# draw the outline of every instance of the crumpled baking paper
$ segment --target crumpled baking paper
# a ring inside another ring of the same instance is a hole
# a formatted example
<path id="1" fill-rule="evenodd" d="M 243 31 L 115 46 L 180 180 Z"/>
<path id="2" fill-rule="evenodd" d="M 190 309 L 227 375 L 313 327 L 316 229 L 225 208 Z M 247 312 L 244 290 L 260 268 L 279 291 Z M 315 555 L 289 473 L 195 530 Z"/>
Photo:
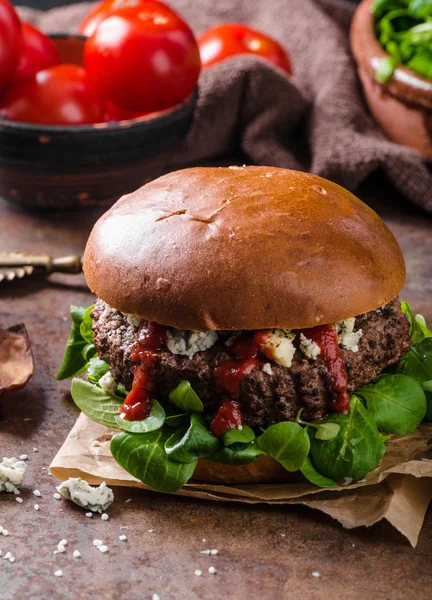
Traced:
<path id="1" fill-rule="evenodd" d="M 333 489 L 322 489 L 308 483 L 258 484 L 229 485 L 202 483 L 192 480 L 176 494 L 209 500 L 251 503 L 286 504 L 299 504 L 323 511 L 349 529 L 360 526 L 369 526 L 385 518 L 410 541 L 412 547 L 416 546 L 427 508 L 432 497 L 432 446 L 427 446 L 427 441 L 432 438 L 432 424 L 423 424 L 419 429 L 407 436 L 395 437 L 387 443 L 387 451 L 380 465 L 361 482 Z M 152 490 L 127 472 L 112 458 L 109 448 L 111 438 L 117 431 L 95 423 L 81 414 L 49 468 L 54 477 L 64 480 L 70 477 L 82 477 L 92 484 L 98 484 L 105 480 L 108 485 L 136 487 Z"/>

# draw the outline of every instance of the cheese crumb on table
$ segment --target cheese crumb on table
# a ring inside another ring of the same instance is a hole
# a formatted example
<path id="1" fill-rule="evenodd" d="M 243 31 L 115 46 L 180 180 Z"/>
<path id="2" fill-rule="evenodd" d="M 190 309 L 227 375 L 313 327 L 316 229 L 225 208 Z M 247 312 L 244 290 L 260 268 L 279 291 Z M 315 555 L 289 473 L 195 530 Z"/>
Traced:
<path id="1" fill-rule="evenodd" d="M 103 513 L 112 503 L 114 499 L 114 495 L 111 489 L 107 486 L 106 482 L 102 482 L 99 487 L 92 487 L 84 480 L 80 478 L 70 478 L 58 486 L 57 491 L 64 497 L 72 501 L 76 504 L 93 512 Z"/>
<path id="2" fill-rule="evenodd" d="M 197 576 L 201 576 L 202 574 L 202 570 L 198 569 L 196 569 L 194 573 Z"/>
<path id="3" fill-rule="evenodd" d="M 58 577 L 62 577 L 63 575 L 63 571 L 60 569 L 58 569 L 58 570 L 54 572 L 54 576 Z"/>
<path id="4" fill-rule="evenodd" d="M 212 574 L 216 574 L 216 568 L 214 566 L 210 566 L 208 570 L 209 573 Z"/>
<path id="5" fill-rule="evenodd" d="M 0 463 L 0 492 L 19 493 L 19 489 L 23 486 L 27 467 L 26 463 L 13 457 L 11 458 L 3 457 L 3 459 Z"/>

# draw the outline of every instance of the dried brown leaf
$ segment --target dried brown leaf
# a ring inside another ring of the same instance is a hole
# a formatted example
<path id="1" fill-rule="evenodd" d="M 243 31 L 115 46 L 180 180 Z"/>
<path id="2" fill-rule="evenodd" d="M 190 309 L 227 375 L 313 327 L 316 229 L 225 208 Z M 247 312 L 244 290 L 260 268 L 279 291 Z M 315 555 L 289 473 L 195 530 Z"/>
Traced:
<path id="1" fill-rule="evenodd" d="M 21 323 L 7 329 L 0 329 L 0 395 L 4 392 L 14 391 L 24 387 L 34 372 L 34 363 L 29 340 L 25 326 Z"/>

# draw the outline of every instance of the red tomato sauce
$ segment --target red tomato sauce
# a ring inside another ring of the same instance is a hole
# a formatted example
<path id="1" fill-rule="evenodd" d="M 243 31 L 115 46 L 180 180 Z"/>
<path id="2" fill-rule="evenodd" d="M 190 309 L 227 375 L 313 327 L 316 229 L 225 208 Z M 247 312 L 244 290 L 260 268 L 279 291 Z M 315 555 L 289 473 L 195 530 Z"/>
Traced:
<path id="1" fill-rule="evenodd" d="M 349 395 L 347 391 L 347 375 L 345 363 L 341 354 L 339 346 L 337 333 L 335 325 L 325 325 L 303 330 L 301 331 L 308 339 L 312 339 L 319 347 L 321 352 L 320 356 L 323 360 L 330 375 L 332 389 L 338 394 L 332 406 L 334 412 L 341 413 L 345 413 L 349 411 Z"/>
<path id="2" fill-rule="evenodd" d="M 210 432 L 216 437 L 222 437 L 229 429 L 236 428 L 243 425 L 243 415 L 240 406 L 237 402 L 228 399 L 222 402 L 216 414 L 210 424 Z"/>
<path id="3" fill-rule="evenodd" d="M 216 437 L 220 437 L 230 429 L 243 425 L 243 416 L 240 406 L 236 401 L 239 397 L 239 389 L 241 381 L 251 372 L 256 368 L 260 368 L 264 364 L 262 360 L 257 359 L 259 352 L 259 346 L 254 337 L 254 333 L 243 333 L 234 340 L 229 351 L 233 359 L 224 361 L 213 370 L 213 374 L 216 384 L 216 392 L 221 395 L 224 399 L 210 424 L 210 430 Z"/>
<path id="4" fill-rule="evenodd" d="M 156 364 L 158 360 L 158 352 L 166 347 L 166 327 L 153 322 L 144 321 L 139 329 L 136 342 L 131 353 L 131 360 L 135 362 L 140 360 L 141 364 L 135 369 L 132 388 L 119 410 L 119 414 L 123 419 L 131 421 L 145 419 L 150 414 L 153 391 L 155 386 L 154 376 L 152 378 L 152 369 Z"/>

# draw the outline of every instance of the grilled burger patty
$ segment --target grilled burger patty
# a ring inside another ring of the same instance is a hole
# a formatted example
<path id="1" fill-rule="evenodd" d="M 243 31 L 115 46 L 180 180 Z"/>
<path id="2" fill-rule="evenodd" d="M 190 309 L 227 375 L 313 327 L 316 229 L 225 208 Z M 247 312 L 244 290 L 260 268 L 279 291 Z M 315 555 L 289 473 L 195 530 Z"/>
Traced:
<path id="1" fill-rule="evenodd" d="M 330 377 L 324 363 L 319 357 L 315 360 L 307 360 L 304 354 L 297 350 L 290 368 L 281 366 L 271 361 L 271 372 L 265 372 L 259 368 L 255 369 L 240 382 L 238 402 L 241 406 L 246 424 L 253 426 L 267 425 L 295 418 L 299 409 L 304 408 L 301 418 L 312 421 L 322 418 L 329 412 L 334 396 L 330 383 Z M 410 346 L 408 321 L 401 312 L 397 297 L 380 310 L 368 312 L 356 318 L 355 330 L 362 329 L 363 334 L 358 344 L 358 352 L 340 348 L 346 364 L 349 392 L 375 379 L 384 369 L 398 361 L 408 350 Z M 192 359 L 166 351 L 161 351 L 159 363 L 154 372 L 157 383 L 155 396 L 165 397 L 182 380 L 188 380 L 203 402 L 208 411 L 215 411 L 221 399 L 215 394 L 215 382 L 212 374 L 215 367 L 223 361 L 231 358 L 222 339 L 209 349 L 195 354 Z M 93 322 L 94 342 L 100 358 L 108 363 L 113 377 L 130 389 L 132 384 L 134 366 L 129 357 L 136 339 L 137 329 L 130 324 L 124 315 L 101 300 L 97 300 L 92 314 Z"/>

